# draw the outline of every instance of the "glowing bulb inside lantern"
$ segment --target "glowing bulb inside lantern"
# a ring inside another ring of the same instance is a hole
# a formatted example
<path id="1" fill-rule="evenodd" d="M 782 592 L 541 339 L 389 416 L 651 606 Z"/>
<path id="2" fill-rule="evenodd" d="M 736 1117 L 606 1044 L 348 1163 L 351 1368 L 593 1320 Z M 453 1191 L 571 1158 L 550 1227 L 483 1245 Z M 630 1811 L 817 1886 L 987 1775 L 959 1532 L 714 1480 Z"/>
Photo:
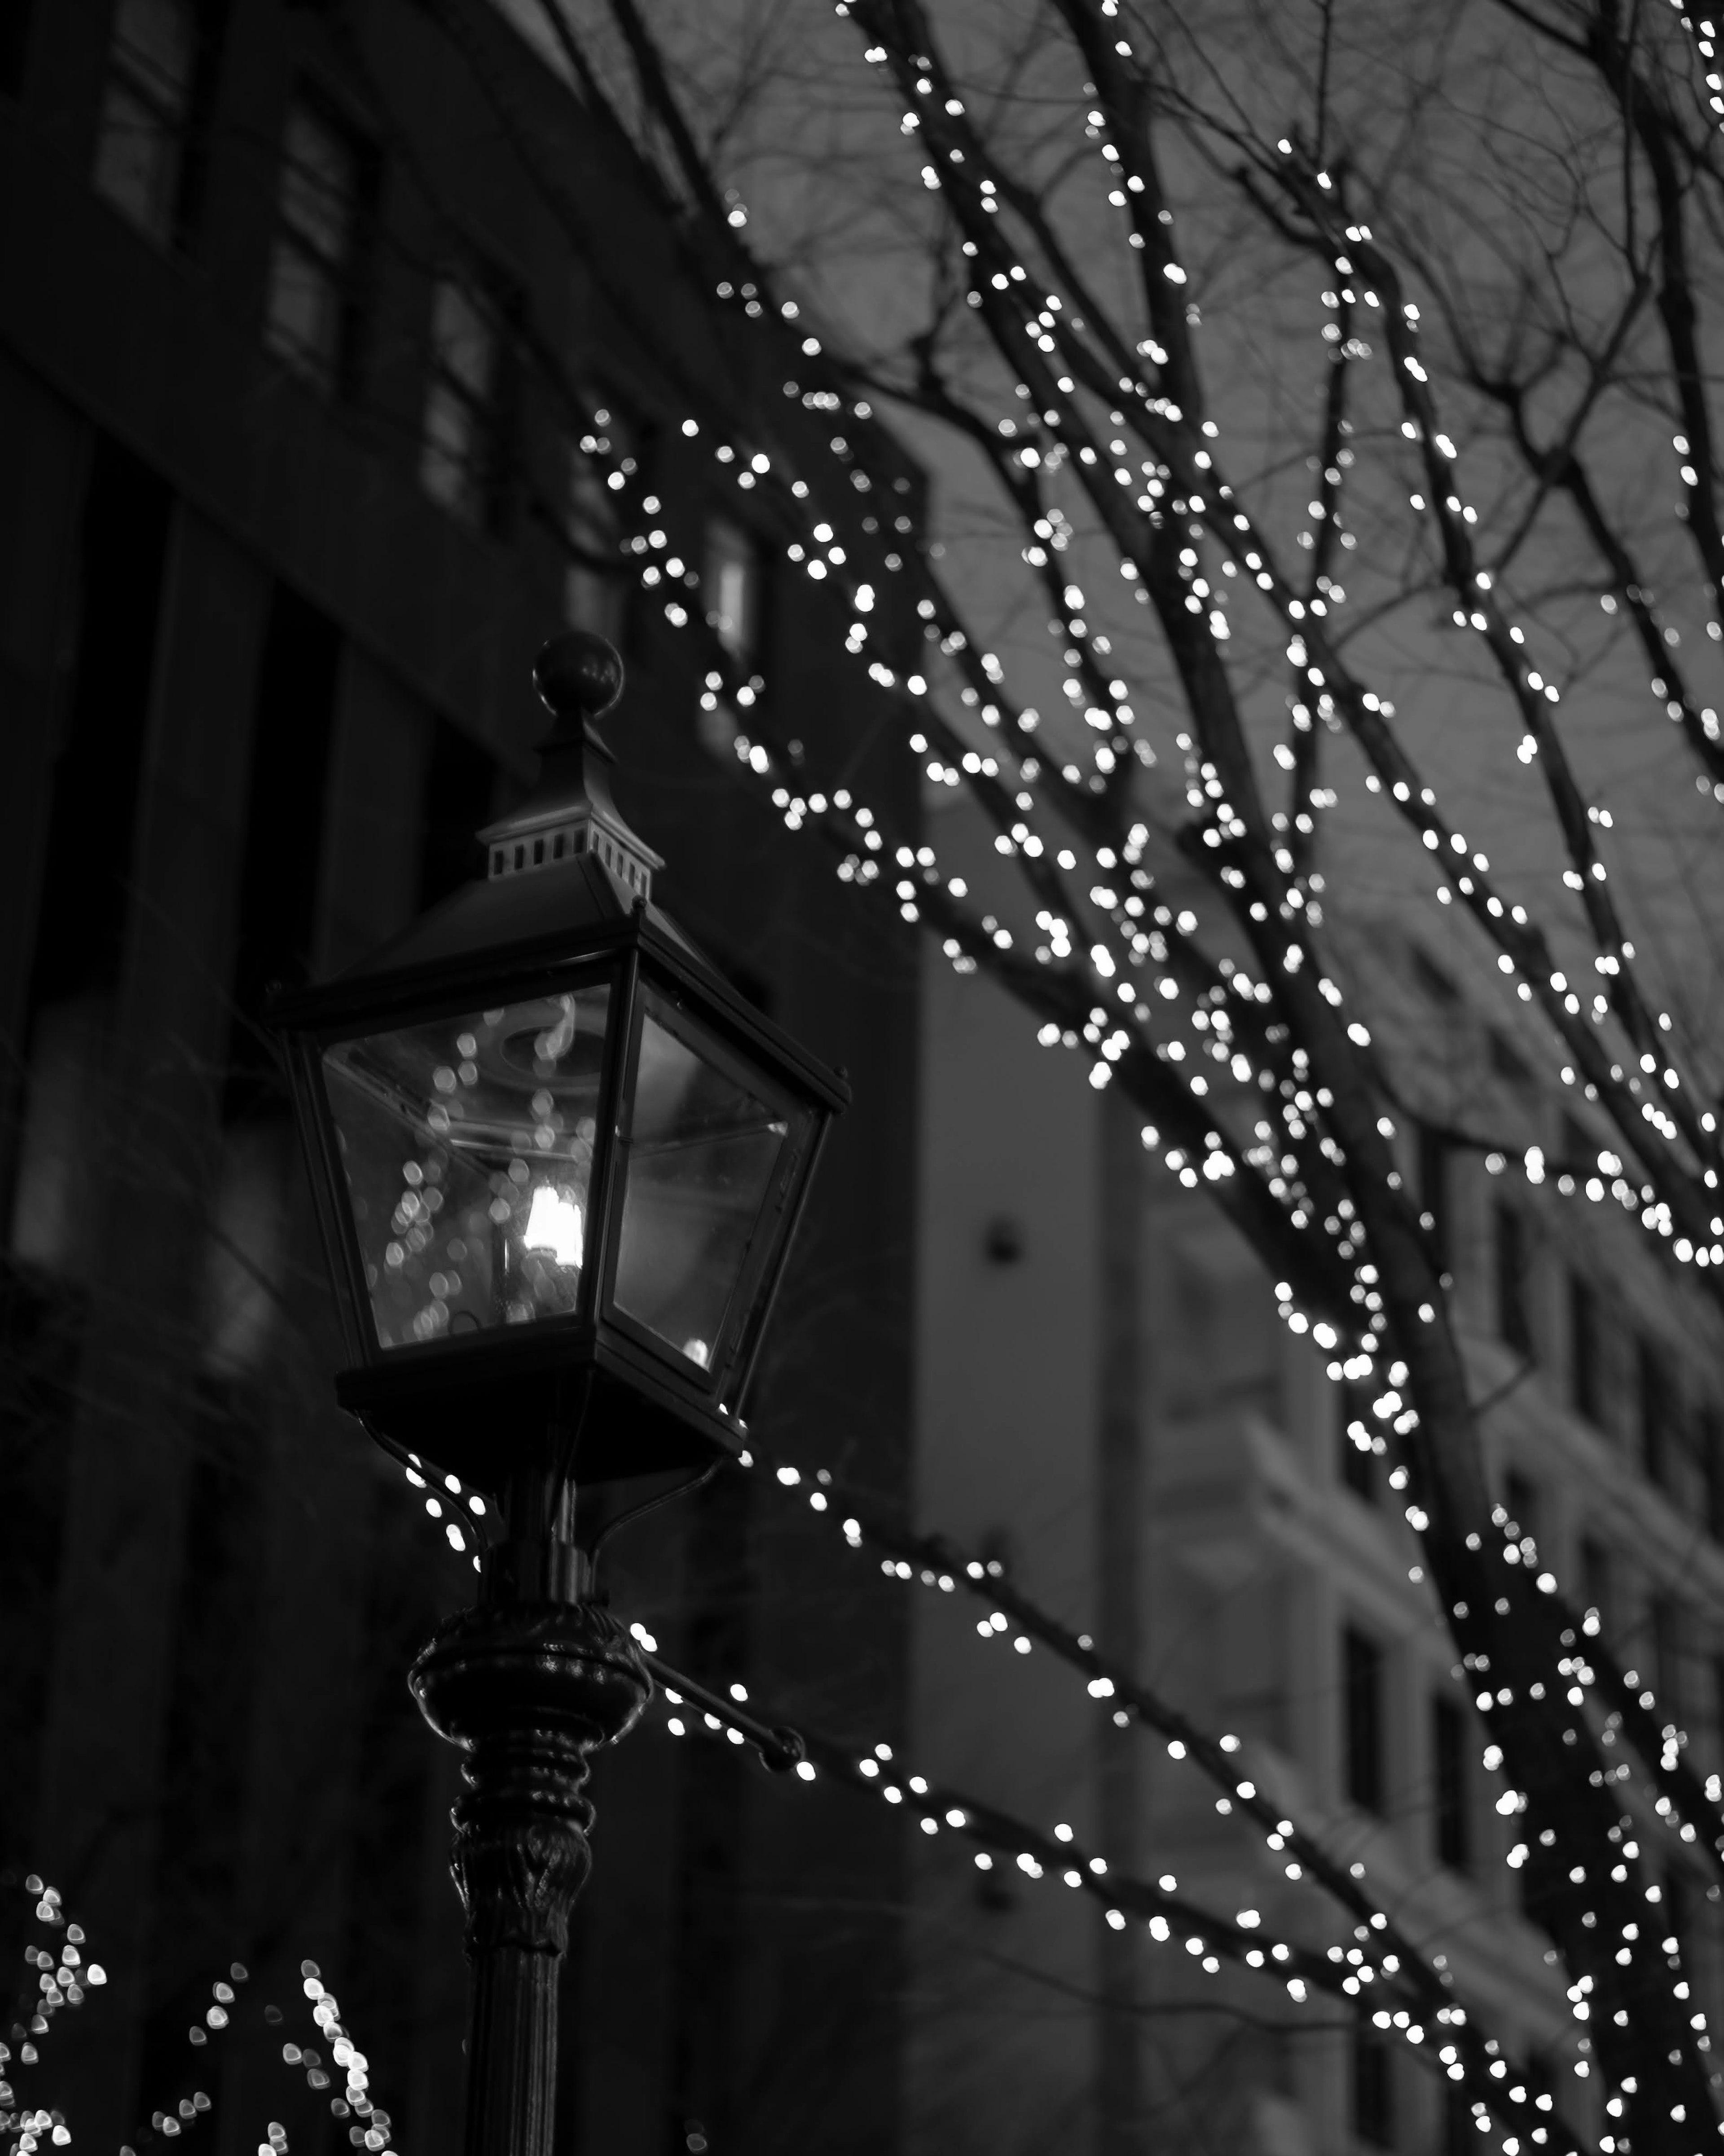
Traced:
<path id="1" fill-rule="evenodd" d="M 578 1270 L 583 1260 L 583 1230 L 581 1208 L 568 1195 L 551 1185 L 541 1184 L 535 1189 L 523 1239 L 527 1249 L 547 1253 L 558 1266 Z"/>

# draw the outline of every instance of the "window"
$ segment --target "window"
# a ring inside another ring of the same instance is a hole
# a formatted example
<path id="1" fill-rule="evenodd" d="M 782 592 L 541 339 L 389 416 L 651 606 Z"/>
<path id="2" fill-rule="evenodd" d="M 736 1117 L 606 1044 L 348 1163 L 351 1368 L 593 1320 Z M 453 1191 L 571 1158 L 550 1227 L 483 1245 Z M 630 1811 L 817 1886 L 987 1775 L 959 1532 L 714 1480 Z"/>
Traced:
<path id="1" fill-rule="evenodd" d="M 1667 1866 L 1664 1875 L 1664 1896 L 1665 1921 L 1669 1934 L 1675 1938 L 1681 1951 L 1688 1951 L 1692 1938 L 1693 1889 L 1690 1876 L 1674 1864 Z"/>
<path id="2" fill-rule="evenodd" d="M 497 765 L 490 754 L 449 720 L 439 716 L 434 726 L 423 800 L 423 835 L 418 899 L 422 911 L 435 906 L 465 882 L 484 876 L 485 870 L 485 850 L 475 836 L 475 826 L 488 819 L 496 783 Z"/>
<path id="3" fill-rule="evenodd" d="M 610 488 L 608 471 L 594 459 L 598 454 L 626 454 L 631 445 L 631 429 L 603 403 L 593 413 L 594 431 L 570 446 L 565 536 L 570 562 L 565 576 L 565 613 L 570 625 L 594 631 L 619 644 L 623 639 L 631 581 L 623 562 L 619 490 Z"/>
<path id="4" fill-rule="evenodd" d="M 1490 1035 L 1489 1044 L 1491 1068 L 1496 1075 L 1519 1088 L 1529 1091 L 1536 1090 L 1536 1081 L 1529 1067 L 1517 1050 L 1505 1036 L 1493 1030 Z"/>
<path id="5" fill-rule="evenodd" d="M 1370 2029 L 1361 2027 L 1355 2029 L 1352 2050 L 1352 2126 L 1355 2139 L 1374 2148 L 1387 2148 L 1393 2146 L 1394 2122 L 1392 2061 L 1388 2046 Z"/>
<path id="6" fill-rule="evenodd" d="M 1418 1168 L 1421 1206 L 1433 1218 L 1432 1243 L 1439 1270 L 1447 1272 L 1451 1266 L 1450 1224 L 1448 1186 L 1449 1147 L 1443 1132 L 1421 1121 L 1417 1127 Z"/>
<path id="7" fill-rule="evenodd" d="M 17 98 L 23 91 L 28 52 L 33 0 L 13 0 L 0 13 L 0 95 Z"/>
<path id="8" fill-rule="evenodd" d="M 285 1113 L 280 1059 L 260 1019 L 272 983 L 295 983 L 309 978 L 316 957 L 326 784 L 340 678 L 341 639 L 334 621 L 283 583 L 272 593 L 258 665 L 252 769 L 237 899 L 230 1034 L 222 1112 L 228 1124 Z"/>
<path id="9" fill-rule="evenodd" d="M 1377 1445 L 1382 1441 L 1373 1437 L 1368 1412 L 1370 1392 L 1365 1388 L 1347 1383 L 1339 1388 L 1336 1396 L 1339 1479 L 1366 1502 L 1375 1503 L 1378 1500 Z"/>
<path id="10" fill-rule="evenodd" d="M 1457 1008 L 1461 1001 L 1460 991 L 1452 978 L 1423 948 L 1415 944 L 1412 948 L 1413 970 L 1421 989 L 1436 1004 L 1451 1009 Z"/>
<path id="11" fill-rule="evenodd" d="M 1582 1592 L 1585 1608 L 1597 1612 L 1603 1629 L 1608 1633 L 1612 1630 L 1612 1577 L 1609 1553 L 1598 1539 L 1589 1537 L 1583 1539 L 1580 1548 L 1580 1572 Z"/>
<path id="12" fill-rule="evenodd" d="M 1595 1424 L 1601 1424 L 1603 1355 L 1598 1298 L 1589 1281 L 1580 1273 L 1570 1271 L 1568 1290 L 1568 1368 L 1570 1402 L 1576 1412 Z"/>
<path id="13" fill-rule="evenodd" d="M 1504 1506 L 1509 1516 L 1509 1531 L 1516 1540 L 1531 1539 L 1537 1544 L 1538 1505 L 1537 1491 L 1528 1477 L 1518 1471 L 1510 1470 L 1504 1479 Z"/>
<path id="14" fill-rule="evenodd" d="M 1470 1748 L 1465 1710 L 1456 1701 L 1440 1694 L 1433 1699 L 1431 1721 L 1434 1843 L 1438 1861 L 1451 1870 L 1464 1873 L 1471 1869 L 1472 1845 L 1470 1802 Z"/>
<path id="15" fill-rule="evenodd" d="M 78 631 L 68 691 L 64 742 L 53 767 L 34 952 L 23 1024 L 26 1069 L 9 1232 L 17 1256 L 61 1277 L 81 1280 L 95 1271 L 102 1219 L 95 1179 L 107 1144 L 115 1093 L 105 1065 L 110 1009 L 121 978 L 132 891 L 133 841 L 152 704 L 161 599 L 172 544 L 173 500 L 166 484 L 108 438 L 96 439 L 80 525 L 74 604 Z"/>
<path id="16" fill-rule="evenodd" d="M 1714 1540 L 1724 1544 L 1724 1423 L 1716 1405 L 1708 1405 L 1701 1411 L 1697 1425 L 1702 1471 L 1705 1480 L 1707 1530 Z"/>
<path id="17" fill-rule="evenodd" d="M 1526 1253 L 1525 1225 L 1521 1215 L 1511 1206 L 1499 1201 L 1494 1213 L 1497 1331 L 1504 1343 L 1521 1355 L 1531 1360 L 1534 1351 L 1526 1294 Z"/>
<path id="18" fill-rule="evenodd" d="M 1660 1595 L 1653 1599 L 1650 1609 L 1654 1676 L 1661 1716 L 1680 1723 L 1683 1707 L 1682 1627 L 1680 1614 L 1675 1602 Z"/>
<path id="19" fill-rule="evenodd" d="M 1640 1466 L 1650 1480 L 1662 1484 L 1667 1477 L 1671 1402 L 1663 1353 L 1655 1343 L 1643 1337 L 1637 1342 L 1636 1383 Z"/>
<path id="20" fill-rule="evenodd" d="M 186 218 L 192 178 L 191 143 L 194 103 L 203 55 L 200 12 L 194 0 L 117 0 L 92 176 L 96 190 L 141 228 L 164 244 L 177 239 Z"/>
<path id="21" fill-rule="evenodd" d="M 1345 1782 L 1347 1798 L 1360 1808 L 1380 1815 L 1384 1811 L 1385 1783 L 1383 1750 L 1383 1652 L 1376 1642 L 1350 1625 L 1343 1633 L 1343 1731 Z"/>
<path id="22" fill-rule="evenodd" d="M 266 341 L 270 348 L 326 393 L 350 381 L 355 359 L 364 215 L 370 191 L 370 160 L 357 140 L 314 99 L 301 93 L 290 108 L 285 131 L 277 202 L 278 223 L 266 305 Z"/>
<path id="23" fill-rule="evenodd" d="M 432 498 L 456 515 L 476 523 L 495 523 L 500 513 L 505 473 L 503 308 L 478 276 L 450 275 L 440 278 L 434 287 L 431 329 L 430 374 L 424 413 L 420 468 L 422 484 Z"/>
<path id="24" fill-rule="evenodd" d="M 762 571 L 760 549 L 750 533 L 728 518 L 715 517 L 708 525 L 701 594 L 707 619 L 731 656 L 746 667 L 752 663 L 760 644 Z"/>

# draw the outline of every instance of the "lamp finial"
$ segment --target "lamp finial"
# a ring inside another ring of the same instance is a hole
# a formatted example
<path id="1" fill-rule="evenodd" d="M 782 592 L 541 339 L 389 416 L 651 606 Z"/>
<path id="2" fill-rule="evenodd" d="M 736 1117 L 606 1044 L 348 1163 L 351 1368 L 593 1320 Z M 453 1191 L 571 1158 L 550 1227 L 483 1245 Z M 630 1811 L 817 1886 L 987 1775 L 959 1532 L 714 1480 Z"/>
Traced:
<path id="1" fill-rule="evenodd" d="M 554 720 L 551 731 L 538 744 L 541 764 L 537 783 L 520 806 L 478 834 L 486 850 L 490 880 L 576 863 L 589 856 L 608 871 L 628 903 L 650 898 L 653 874 L 663 860 L 630 829 L 611 797 L 609 777 L 613 755 L 592 724 L 615 705 L 623 685 L 623 663 L 612 644 L 593 632 L 576 629 L 565 631 L 542 645 L 532 668 L 533 685 Z"/>
<path id="2" fill-rule="evenodd" d="M 533 682 L 541 701 L 558 721 L 559 732 L 572 734 L 609 711 L 621 696 L 624 676 L 622 659 L 609 641 L 591 631 L 573 628 L 550 640 L 541 649 L 533 666 Z"/>

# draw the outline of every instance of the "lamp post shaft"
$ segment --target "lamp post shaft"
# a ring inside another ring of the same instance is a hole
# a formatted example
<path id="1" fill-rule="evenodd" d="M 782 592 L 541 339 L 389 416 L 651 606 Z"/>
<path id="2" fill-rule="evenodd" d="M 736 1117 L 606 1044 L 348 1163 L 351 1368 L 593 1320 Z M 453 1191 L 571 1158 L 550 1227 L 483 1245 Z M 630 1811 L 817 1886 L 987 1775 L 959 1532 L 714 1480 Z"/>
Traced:
<path id="1" fill-rule="evenodd" d="M 462 1793 L 454 1808 L 451 1869 L 466 1912 L 466 1950 L 472 1969 L 464 2156 L 552 2156 L 556 2094 L 558 1977 L 573 1903 L 591 1868 L 592 1804 L 584 1794 L 590 1753 L 632 1727 L 650 1696 L 651 1682 L 623 1626 L 593 1600 L 523 1600 L 487 1599 L 447 1620 L 413 1665 L 410 1686 L 432 1727 L 464 1752 Z"/>

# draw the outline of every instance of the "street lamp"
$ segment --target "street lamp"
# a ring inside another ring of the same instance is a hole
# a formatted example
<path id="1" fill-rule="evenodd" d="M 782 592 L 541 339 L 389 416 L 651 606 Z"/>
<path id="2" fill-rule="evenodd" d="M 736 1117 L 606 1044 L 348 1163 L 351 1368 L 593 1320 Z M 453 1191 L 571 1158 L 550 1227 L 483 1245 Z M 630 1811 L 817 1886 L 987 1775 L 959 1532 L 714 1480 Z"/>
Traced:
<path id="1" fill-rule="evenodd" d="M 587 1753 L 632 1727 L 651 1693 L 650 1678 L 624 1626 L 597 1600 L 574 1528 L 577 1486 L 706 1466 L 740 1443 L 741 1401 L 826 1127 L 848 1088 L 741 998 L 650 898 L 658 858 L 623 820 L 610 794 L 611 753 L 591 726 L 621 692 L 622 662 L 603 639 L 574 631 L 542 650 L 533 678 L 553 718 L 535 789 L 516 812 L 480 832 L 489 871 L 336 981 L 275 1002 L 347 1351 L 336 1396 L 386 1449 L 491 1495 L 505 1526 L 483 1556 L 479 1601 L 445 1622 L 415 1663 L 410 1683 L 428 1722 L 465 1753 L 453 1857 L 473 1968 L 467 2156 L 550 2156 L 557 1977 L 572 1902 L 590 1867 Z"/>

